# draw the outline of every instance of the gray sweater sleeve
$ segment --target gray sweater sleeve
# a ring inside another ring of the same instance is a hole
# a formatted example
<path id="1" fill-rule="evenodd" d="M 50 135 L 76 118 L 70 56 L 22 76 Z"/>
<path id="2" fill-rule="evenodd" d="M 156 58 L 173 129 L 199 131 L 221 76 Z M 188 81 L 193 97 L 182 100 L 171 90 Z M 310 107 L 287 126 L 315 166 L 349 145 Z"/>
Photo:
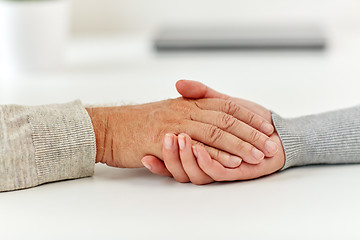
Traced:
<path id="1" fill-rule="evenodd" d="M 8 105 L 0 106 L 0 191 L 6 191 L 26 188 L 36 186 L 43 183 L 57 181 L 67 179 L 79 178 L 93 175 L 96 152 L 96 146 L 95 137 L 90 117 L 80 101 L 70 102 L 72 103 L 29 107 L 31 106 Z"/>
<path id="2" fill-rule="evenodd" d="M 290 167 L 314 164 L 333 164 L 360 163 L 360 105 L 356 107 L 325 113 L 290 119 L 285 119 L 274 113 L 272 115 L 274 124 L 282 142 L 285 154 L 285 166 L 281 169 L 286 169 Z"/>

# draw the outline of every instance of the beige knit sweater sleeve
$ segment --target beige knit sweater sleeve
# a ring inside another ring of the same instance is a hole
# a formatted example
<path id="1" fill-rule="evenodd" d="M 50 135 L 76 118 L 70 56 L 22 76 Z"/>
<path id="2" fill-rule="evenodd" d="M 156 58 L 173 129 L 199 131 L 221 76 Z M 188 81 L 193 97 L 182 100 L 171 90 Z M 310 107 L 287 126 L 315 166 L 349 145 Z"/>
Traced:
<path id="1" fill-rule="evenodd" d="M 0 191 L 6 191 L 27 188 L 48 182 L 85 177 L 93 175 L 96 155 L 96 146 L 95 137 L 90 117 L 80 101 L 76 101 L 70 103 L 39 106 L 31 106 L 8 105 L 0 106 Z"/>

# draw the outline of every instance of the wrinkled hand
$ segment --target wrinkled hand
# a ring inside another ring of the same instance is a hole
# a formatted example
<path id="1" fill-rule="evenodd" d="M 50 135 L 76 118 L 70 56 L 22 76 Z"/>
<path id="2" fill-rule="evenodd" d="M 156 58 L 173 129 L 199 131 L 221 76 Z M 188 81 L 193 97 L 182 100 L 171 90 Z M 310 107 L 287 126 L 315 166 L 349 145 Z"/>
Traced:
<path id="1" fill-rule="evenodd" d="M 153 173 L 165 176 L 171 176 L 180 182 L 191 182 L 195 184 L 205 184 L 217 181 L 225 181 L 244 180 L 256 178 L 276 172 L 285 164 L 285 157 L 281 142 L 278 135 L 275 131 L 270 137 L 278 146 L 279 151 L 274 156 L 268 157 L 260 163 L 255 165 L 244 162 L 239 166 L 235 168 L 228 168 L 222 165 L 211 157 L 203 147 L 197 145 L 193 146 L 191 143 L 191 138 L 186 134 L 181 134 L 177 136 L 169 133 L 164 140 L 164 144 L 167 141 L 166 138 L 170 138 L 179 144 L 171 146 L 172 148 L 163 147 L 163 157 L 164 162 L 153 156 L 145 156 L 142 161 L 145 166 L 150 169 Z M 216 98 L 230 100 L 256 114 L 271 122 L 271 112 L 265 108 L 257 104 L 238 98 L 232 98 L 226 95 L 217 92 L 198 82 L 181 80 L 177 84 L 177 89 L 184 97 L 191 98 Z"/>
<path id="2" fill-rule="evenodd" d="M 257 130 L 271 134 L 274 129 L 265 119 L 238 106 L 230 100 L 218 99 L 202 99 L 194 100 L 180 98 L 140 105 L 116 107 L 100 107 L 87 109 L 92 121 L 96 138 L 97 152 L 96 161 L 115 167 L 142 167 L 141 158 L 148 154 L 162 159 L 162 140 L 167 132 L 177 135 L 185 132 L 197 143 L 204 143 L 207 151 L 223 165 L 229 167 L 237 167 L 243 160 L 251 164 L 256 164 L 262 161 L 265 156 L 273 156 L 277 150 L 275 144 L 264 134 Z"/>

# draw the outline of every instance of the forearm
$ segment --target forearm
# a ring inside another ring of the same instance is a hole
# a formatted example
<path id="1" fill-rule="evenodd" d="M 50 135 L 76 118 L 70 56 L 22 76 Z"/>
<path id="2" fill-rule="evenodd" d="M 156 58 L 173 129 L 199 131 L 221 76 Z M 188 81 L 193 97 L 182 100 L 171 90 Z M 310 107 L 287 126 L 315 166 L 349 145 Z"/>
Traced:
<path id="1" fill-rule="evenodd" d="M 276 129 L 281 139 L 285 153 L 286 160 L 283 169 L 295 166 L 299 166 L 315 164 L 333 164 L 360 163 L 360 106 L 352 108 L 314 115 L 290 119 L 284 119 L 273 112 L 273 121 Z"/>
<path id="2" fill-rule="evenodd" d="M 94 168 L 96 150 L 95 139 L 90 118 L 79 100 L 73 103 L 39 106 L 34 107 L 11 105 L 0 106 L 0 191 L 6 191 L 32 187 L 47 182 L 90 176 L 93 174 Z"/>

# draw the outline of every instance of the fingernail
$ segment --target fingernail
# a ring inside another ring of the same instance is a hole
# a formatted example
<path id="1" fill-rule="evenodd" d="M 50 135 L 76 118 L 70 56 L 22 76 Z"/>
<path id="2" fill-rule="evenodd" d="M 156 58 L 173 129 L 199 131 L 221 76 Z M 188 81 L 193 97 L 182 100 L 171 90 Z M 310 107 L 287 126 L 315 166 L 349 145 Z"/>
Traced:
<path id="1" fill-rule="evenodd" d="M 278 147 L 277 144 L 270 139 L 268 139 L 265 143 L 265 147 L 266 151 L 267 151 L 272 154 L 276 153 L 278 151 Z"/>
<path id="2" fill-rule="evenodd" d="M 258 160 L 262 160 L 264 158 L 264 154 L 262 152 L 255 148 L 252 149 L 252 154 L 254 158 Z"/>
<path id="3" fill-rule="evenodd" d="M 165 149 L 172 149 L 173 143 L 173 139 L 171 134 L 166 134 L 165 137 L 164 141 L 164 145 Z"/>
<path id="4" fill-rule="evenodd" d="M 151 165 L 146 162 L 141 161 L 143 162 L 142 163 L 147 169 L 151 170 L 152 166 L 151 168 Z"/>
<path id="5" fill-rule="evenodd" d="M 185 147 L 185 136 L 181 134 L 178 136 L 178 141 L 179 147 L 182 151 Z"/>
<path id="6" fill-rule="evenodd" d="M 198 158 L 198 154 L 195 146 L 192 146 L 193 154 L 194 154 L 196 158 Z"/>
<path id="7" fill-rule="evenodd" d="M 231 161 L 237 165 L 239 165 L 242 161 L 242 159 L 236 156 L 232 155 L 231 154 L 230 159 Z"/>
<path id="8" fill-rule="evenodd" d="M 270 124 L 266 122 L 264 122 L 261 126 L 261 130 L 263 133 L 270 134 L 274 131 L 274 127 Z"/>

